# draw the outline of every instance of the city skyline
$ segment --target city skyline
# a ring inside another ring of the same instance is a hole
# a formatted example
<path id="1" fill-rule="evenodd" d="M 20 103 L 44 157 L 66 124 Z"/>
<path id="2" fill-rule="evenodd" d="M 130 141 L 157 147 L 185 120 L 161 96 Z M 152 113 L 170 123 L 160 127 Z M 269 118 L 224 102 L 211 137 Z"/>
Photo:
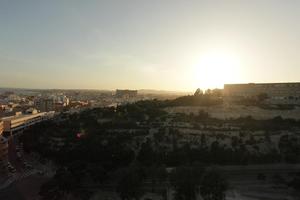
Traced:
<path id="1" fill-rule="evenodd" d="M 300 2 L 290 1 L 286 2 L 278 1 L 229 1 L 225 2 L 217 1 L 177 1 L 92 1 L 86 2 L 74 1 L 70 2 L 66 1 L 37 2 L 33 1 L 1 1 L 0 6 L 0 24 L 1 28 L 0 37 L 0 87 L 48 89 L 98 89 L 113 90 L 117 88 L 168 90 L 175 91 L 193 91 L 197 88 L 221 88 L 226 83 L 275 82 L 299 82 L 297 75 L 300 71 L 300 59 L 297 53 L 300 49 L 299 28 L 297 20 L 300 16 L 298 10 Z"/>

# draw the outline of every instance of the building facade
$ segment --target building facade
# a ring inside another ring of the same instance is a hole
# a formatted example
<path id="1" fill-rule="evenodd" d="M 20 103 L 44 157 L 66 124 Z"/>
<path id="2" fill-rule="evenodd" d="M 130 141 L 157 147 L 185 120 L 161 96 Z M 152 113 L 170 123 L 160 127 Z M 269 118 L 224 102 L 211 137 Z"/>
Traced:
<path id="1" fill-rule="evenodd" d="M 35 124 L 45 120 L 49 119 L 49 114 L 45 112 L 41 113 L 27 114 L 21 114 L 19 113 L 14 116 L 2 118 L 3 122 L 4 129 L 4 133 L 7 135 L 11 135 L 16 132 L 21 131 Z"/>
<path id="2" fill-rule="evenodd" d="M 7 166 L 6 168 L 8 161 L 8 140 L 2 135 L 4 130 L 4 125 L 3 121 L 0 121 L 0 174 L 3 174 L 7 173 Z"/>
<path id="3" fill-rule="evenodd" d="M 4 130 L 4 124 L 2 120 L 0 120 L 0 134 L 1 136 Z"/>
<path id="4" fill-rule="evenodd" d="M 116 97 L 119 98 L 132 98 L 137 97 L 138 91 L 136 90 L 121 90 L 117 89 L 116 92 Z"/>
<path id="5" fill-rule="evenodd" d="M 54 111 L 55 109 L 55 103 L 53 99 L 49 98 L 40 98 L 35 101 L 35 107 L 41 112 L 45 112 Z"/>
<path id="6" fill-rule="evenodd" d="M 255 84 L 257 83 L 241 84 L 225 84 L 224 87 L 224 92 L 223 90 L 224 97 L 230 100 L 235 99 L 253 97 L 262 94 L 266 94 L 268 98 L 267 101 L 271 103 L 278 104 L 300 104 L 300 82 L 295 82 L 297 83 L 261 83 Z"/>

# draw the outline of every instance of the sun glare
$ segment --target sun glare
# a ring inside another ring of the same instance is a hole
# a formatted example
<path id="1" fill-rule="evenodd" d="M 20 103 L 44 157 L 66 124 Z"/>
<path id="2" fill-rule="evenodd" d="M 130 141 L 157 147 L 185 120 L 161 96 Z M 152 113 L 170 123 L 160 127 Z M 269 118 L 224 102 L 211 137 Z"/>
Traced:
<path id="1" fill-rule="evenodd" d="M 231 83 L 236 81 L 238 77 L 239 73 L 239 58 L 236 56 L 228 53 L 218 52 L 209 52 L 200 57 L 199 61 L 194 67 L 192 71 L 192 76 L 193 84 L 202 89 L 215 88 L 223 88 L 224 83 Z"/>

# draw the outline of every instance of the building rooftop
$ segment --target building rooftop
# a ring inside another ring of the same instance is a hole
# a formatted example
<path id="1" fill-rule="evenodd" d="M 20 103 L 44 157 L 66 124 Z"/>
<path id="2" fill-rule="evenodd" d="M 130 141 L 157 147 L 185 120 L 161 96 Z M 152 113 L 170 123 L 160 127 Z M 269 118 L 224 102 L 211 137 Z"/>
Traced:
<path id="1" fill-rule="evenodd" d="M 244 85 L 273 85 L 277 84 L 276 85 L 280 84 L 281 85 L 296 84 L 300 84 L 300 82 L 275 82 L 273 83 L 234 83 L 224 84 L 224 86 Z"/>
<path id="2" fill-rule="evenodd" d="M 35 117 L 42 116 L 46 114 L 46 112 L 40 112 L 42 113 L 30 114 L 19 114 L 12 116 L 2 118 L 3 121 L 20 120 L 22 120 L 29 119 Z"/>

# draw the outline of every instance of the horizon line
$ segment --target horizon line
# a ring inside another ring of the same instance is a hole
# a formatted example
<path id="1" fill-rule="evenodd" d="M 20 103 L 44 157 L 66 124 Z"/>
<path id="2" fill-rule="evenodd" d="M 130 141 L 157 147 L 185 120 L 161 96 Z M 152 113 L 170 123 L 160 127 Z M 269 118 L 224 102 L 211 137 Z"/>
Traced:
<path id="1" fill-rule="evenodd" d="M 169 92 L 186 93 L 193 92 L 195 91 L 182 90 L 176 90 L 158 89 L 135 89 L 129 88 L 123 89 L 125 88 L 107 89 L 101 89 L 83 88 L 82 89 L 76 88 L 39 88 L 21 87 L 0 87 L 0 89 L 4 89 L 21 90 L 86 90 L 103 91 L 107 91 L 107 92 L 119 90 L 127 90 L 148 91 L 146 90 L 150 91 L 165 92 Z"/>

